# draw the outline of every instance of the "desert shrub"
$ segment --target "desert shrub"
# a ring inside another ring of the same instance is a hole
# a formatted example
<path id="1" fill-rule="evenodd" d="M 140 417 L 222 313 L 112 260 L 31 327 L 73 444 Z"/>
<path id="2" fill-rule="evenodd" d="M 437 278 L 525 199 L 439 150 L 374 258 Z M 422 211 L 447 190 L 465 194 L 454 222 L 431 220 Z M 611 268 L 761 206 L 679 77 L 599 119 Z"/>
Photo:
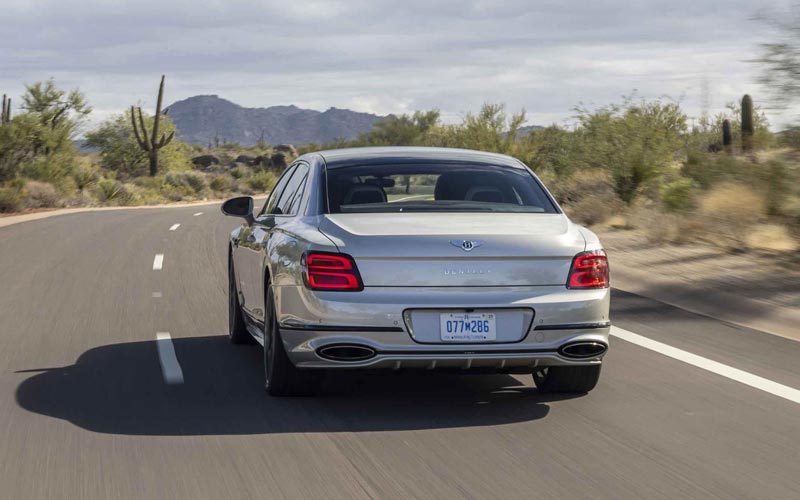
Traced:
<path id="1" fill-rule="evenodd" d="M 765 197 L 748 185 L 732 183 L 725 183 L 711 189 L 699 198 L 699 208 L 702 213 L 714 217 L 729 219 L 735 219 L 747 223 L 755 223 L 764 217 L 767 207 Z"/>
<path id="2" fill-rule="evenodd" d="M 126 204 L 135 206 L 140 205 L 154 205 L 163 203 L 167 200 L 160 190 L 142 186 L 135 183 L 126 183 L 122 185 L 123 191 L 127 193 Z"/>
<path id="3" fill-rule="evenodd" d="M 222 192 L 229 191 L 232 186 L 231 178 L 225 175 L 217 175 L 210 181 L 209 187 L 214 191 L 218 192 Z"/>
<path id="4" fill-rule="evenodd" d="M 780 215 L 785 201 L 791 190 L 789 171 L 785 164 L 777 160 L 772 160 L 767 163 L 763 170 L 768 194 L 767 201 L 767 212 L 771 215 Z"/>
<path id="5" fill-rule="evenodd" d="M 747 233 L 745 239 L 745 243 L 750 249 L 772 252 L 795 252 L 800 246 L 797 241 L 791 234 L 786 226 L 775 224 L 758 224 L 750 228 Z"/>
<path id="6" fill-rule="evenodd" d="M 708 220 L 706 227 L 715 237 L 716 243 L 732 247 L 739 247 L 743 245 L 749 227 L 763 219 L 767 211 L 767 203 L 764 196 L 749 185 L 728 182 L 716 186 L 698 198 L 699 214 Z"/>
<path id="7" fill-rule="evenodd" d="M 688 210 L 692 208 L 693 198 L 694 182 L 690 179 L 682 178 L 665 184 L 661 187 L 660 194 L 662 203 L 666 212 L 679 212 Z"/>
<path id="8" fill-rule="evenodd" d="M 19 188 L 11 186 L 7 187 L 0 187 L 0 212 L 4 213 L 20 211 L 23 207 L 25 198 Z"/>
<path id="9" fill-rule="evenodd" d="M 163 176 L 157 176 L 153 177 L 145 176 L 143 177 L 138 177 L 133 180 L 133 183 L 137 186 L 150 190 L 159 191 L 163 189 L 166 184 L 165 177 Z"/>
<path id="10" fill-rule="evenodd" d="M 558 203 L 568 205 L 577 203 L 584 198 L 589 196 L 600 195 L 610 198 L 615 197 L 614 188 L 610 177 L 607 172 L 599 170 L 586 170 L 575 173 L 567 178 L 559 178 L 555 173 L 548 171 L 543 172 L 540 177 L 556 199 Z"/>
<path id="11" fill-rule="evenodd" d="M 112 202 L 122 204 L 126 202 L 129 197 L 129 194 L 122 183 L 113 179 L 102 178 L 96 183 L 95 188 L 98 198 L 102 202 Z"/>
<path id="12" fill-rule="evenodd" d="M 205 176 L 199 172 L 189 171 L 179 171 L 175 172 L 168 172 L 165 177 L 165 182 L 172 186 L 180 188 L 187 188 L 196 194 L 200 193 L 206 189 L 206 185 Z"/>
<path id="13" fill-rule="evenodd" d="M 125 113 L 112 117 L 106 121 L 98 128 L 87 135 L 87 144 L 100 150 L 100 162 L 105 169 L 120 173 L 120 178 L 127 178 L 145 175 L 149 172 L 149 160 L 146 152 L 142 150 L 136 140 L 130 118 L 130 110 Z M 192 147 L 177 140 L 172 140 L 169 144 L 159 151 L 159 168 L 161 172 L 191 169 L 190 155 Z M 162 116 L 159 123 L 160 133 L 170 134 L 176 130 L 174 124 L 168 116 Z M 152 131 L 153 121 L 153 116 L 143 116 L 148 131 Z"/>
<path id="14" fill-rule="evenodd" d="M 230 170 L 230 175 L 235 179 L 241 179 L 247 176 L 250 172 L 248 168 L 242 166 L 238 166 Z"/>
<path id="15" fill-rule="evenodd" d="M 654 210 L 644 210 L 636 214 L 636 225 L 643 228 L 649 241 L 656 243 L 674 243 L 679 244 L 702 239 L 708 232 L 706 228 L 706 222 L 702 217 L 689 213 L 676 214 L 672 213 L 665 213 Z"/>
<path id="16" fill-rule="evenodd" d="M 643 188 L 654 181 L 672 164 L 674 155 L 684 143 L 683 136 L 686 129 L 687 118 L 678 105 L 659 101 L 637 101 L 628 97 L 622 104 L 603 107 L 594 111 L 578 108 L 578 118 L 582 129 L 583 159 L 588 166 L 609 172 L 614 189 L 621 200 L 630 205 Z"/>
<path id="17" fill-rule="evenodd" d="M 55 187 L 51 184 L 45 182 L 31 181 L 25 185 L 25 201 L 24 203 L 26 208 L 48 208 L 57 206 L 59 199 L 59 194 Z"/>
<path id="18" fill-rule="evenodd" d="M 262 171 L 253 174 L 247 181 L 248 185 L 254 190 L 262 193 L 268 191 L 273 187 L 277 180 L 276 176 L 272 172 Z"/>
<path id="19" fill-rule="evenodd" d="M 624 210 L 624 205 L 613 192 L 596 192 L 583 197 L 576 202 L 563 206 L 566 213 L 576 222 L 589 226 L 598 224 L 607 221 L 613 216 L 618 214 Z"/>
<path id="20" fill-rule="evenodd" d="M 58 184 L 65 178 L 72 173 L 75 163 L 75 158 L 71 152 L 66 154 L 55 154 L 38 156 L 20 164 L 20 172 L 22 176 L 33 180 Z"/>
<path id="21" fill-rule="evenodd" d="M 72 174 L 72 178 L 78 190 L 83 190 L 95 184 L 99 180 L 100 176 L 99 172 L 88 166 L 84 165 L 80 165 L 73 170 Z"/>

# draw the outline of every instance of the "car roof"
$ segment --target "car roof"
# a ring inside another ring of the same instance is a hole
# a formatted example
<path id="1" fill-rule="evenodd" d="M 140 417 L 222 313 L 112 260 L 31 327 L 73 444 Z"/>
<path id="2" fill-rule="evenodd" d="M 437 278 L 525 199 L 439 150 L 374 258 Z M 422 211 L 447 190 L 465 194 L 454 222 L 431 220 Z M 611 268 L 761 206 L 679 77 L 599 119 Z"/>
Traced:
<path id="1" fill-rule="evenodd" d="M 390 163 L 409 163 L 428 162 L 445 163 L 454 162 L 483 163 L 507 166 L 521 169 L 526 168 L 522 162 L 510 156 L 480 151 L 450 148 L 424 147 L 370 147 L 337 149 L 320 151 L 311 154 L 322 156 L 327 168 L 333 168 L 389 162 Z"/>

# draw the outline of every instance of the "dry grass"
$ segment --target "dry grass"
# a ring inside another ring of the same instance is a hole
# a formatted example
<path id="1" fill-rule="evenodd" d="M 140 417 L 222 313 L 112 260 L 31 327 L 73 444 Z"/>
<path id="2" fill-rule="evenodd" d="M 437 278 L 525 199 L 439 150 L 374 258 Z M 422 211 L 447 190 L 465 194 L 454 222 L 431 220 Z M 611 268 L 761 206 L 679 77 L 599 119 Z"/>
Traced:
<path id="1" fill-rule="evenodd" d="M 759 224 L 750 227 L 745 239 L 747 247 L 754 250 L 772 252 L 795 252 L 800 248 L 800 244 L 792 236 L 786 226 L 775 224 Z"/>

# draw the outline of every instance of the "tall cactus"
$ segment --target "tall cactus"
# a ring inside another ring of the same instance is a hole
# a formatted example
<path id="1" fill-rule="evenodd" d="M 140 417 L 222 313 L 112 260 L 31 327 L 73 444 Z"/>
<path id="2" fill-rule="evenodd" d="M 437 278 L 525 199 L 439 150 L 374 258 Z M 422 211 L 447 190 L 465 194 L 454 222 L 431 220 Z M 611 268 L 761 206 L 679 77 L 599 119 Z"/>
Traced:
<path id="1" fill-rule="evenodd" d="M 722 124 L 722 135 L 723 147 L 726 152 L 730 153 L 732 148 L 732 144 L 733 140 L 731 127 L 730 120 L 725 119 Z"/>
<path id="2" fill-rule="evenodd" d="M 754 126 L 753 111 L 753 102 L 751 96 L 747 94 L 743 96 L 741 104 L 741 123 L 742 145 L 743 151 L 750 151 L 753 147 Z"/>
<path id="3" fill-rule="evenodd" d="M 136 139 L 141 149 L 147 152 L 150 164 L 149 169 L 150 176 L 155 176 L 158 171 L 158 154 L 159 150 L 168 145 L 174 137 L 175 131 L 168 134 L 162 134 L 159 139 L 159 126 L 161 117 L 166 116 L 167 112 L 161 112 L 163 98 L 165 75 L 162 76 L 159 89 L 155 115 L 151 134 L 148 136 L 146 125 L 142 113 L 141 107 L 131 106 L 131 121 Z"/>
<path id="4" fill-rule="evenodd" d="M 2 108 L 0 111 L 0 125 L 9 123 L 11 120 L 11 98 L 6 96 L 7 95 L 3 93 Z"/>

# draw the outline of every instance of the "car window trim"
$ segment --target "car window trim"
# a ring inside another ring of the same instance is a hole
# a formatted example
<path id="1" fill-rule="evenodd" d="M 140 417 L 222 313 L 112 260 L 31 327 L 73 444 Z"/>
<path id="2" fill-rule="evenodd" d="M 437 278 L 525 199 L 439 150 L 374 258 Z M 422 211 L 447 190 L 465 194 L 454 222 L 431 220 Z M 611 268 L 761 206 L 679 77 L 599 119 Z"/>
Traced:
<path id="1" fill-rule="evenodd" d="M 274 185 L 278 186 L 285 176 L 290 175 L 287 179 L 287 186 L 291 179 L 299 163 L 293 163 L 283 172 Z M 277 193 L 273 190 L 268 197 L 263 206 L 261 210 L 256 218 L 259 218 L 265 215 L 275 215 L 273 214 L 266 214 L 265 212 L 268 205 L 273 196 Z M 280 200 L 280 197 L 285 189 L 286 185 L 284 185 L 281 193 L 277 194 L 277 198 L 276 203 Z"/>
<path id="2" fill-rule="evenodd" d="M 306 172 L 304 177 L 307 177 L 310 170 L 310 166 L 305 162 L 298 162 L 294 164 L 295 168 L 295 173 L 302 164 L 306 167 Z M 295 217 L 297 214 L 272 214 L 273 216 L 278 217 Z M 293 179 L 288 179 L 287 186 L 291 181 Z M 285 185 L 283 191 L 285 191 L 286 187 Z M 294 196 L 291 201 L 294 202 Z M 303 183 L 303 179 L 299 182 Z M 280 202 L 280 198 L 279 196 L 278 202 Z M 288 206 L 291 207 L 291 202 Z M 296 191 L 295 194 L 296 196 Z"/>

